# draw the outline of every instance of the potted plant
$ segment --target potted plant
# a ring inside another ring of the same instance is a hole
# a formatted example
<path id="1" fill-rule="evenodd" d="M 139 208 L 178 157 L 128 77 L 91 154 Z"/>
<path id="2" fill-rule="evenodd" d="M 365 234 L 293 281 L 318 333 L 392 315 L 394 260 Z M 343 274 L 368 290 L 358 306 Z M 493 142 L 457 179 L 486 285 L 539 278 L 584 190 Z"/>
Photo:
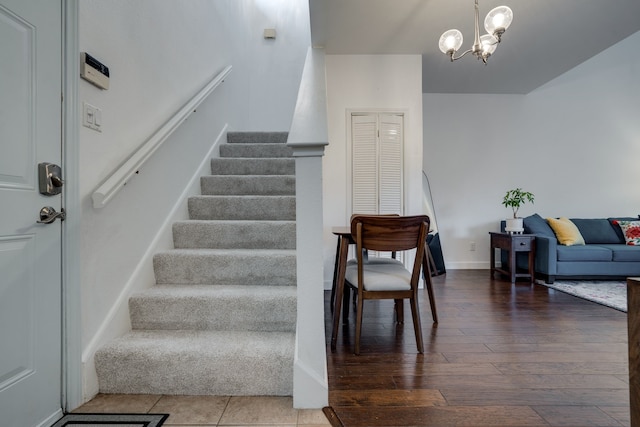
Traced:
<path id="1" fill-rule="evenodd" d="M 512 233 L 522 233 L 524 229 L 522 219 L 517 216 L 520 207 L 527 202 L 534 203 L 534 195 L 530 192 L 523 191 L 520 187 L 515 189 L 509 190 L 505 193 L 502 203 L 505 207 L 510 207 L 513 212 L 513 218 L 506 219 L 506 231 Z"/>

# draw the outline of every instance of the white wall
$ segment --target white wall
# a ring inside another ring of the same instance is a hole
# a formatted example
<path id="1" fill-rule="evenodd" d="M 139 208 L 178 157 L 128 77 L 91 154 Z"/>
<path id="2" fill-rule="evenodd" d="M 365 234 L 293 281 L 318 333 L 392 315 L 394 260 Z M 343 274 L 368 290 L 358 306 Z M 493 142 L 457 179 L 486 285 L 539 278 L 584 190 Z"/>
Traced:
<path id="1" fill-rule="evenodd" d="M 232 31 L 232 41 L 235 46 L 229 46 L 234 56 L 233 63 L 238 69 L 238 81 L 242 83 L 237 88 L 239 114 L 238 129 L 253 131 L 289 131 L 298 93 L 298 87 L 310 39 L 308 0 L 244 0 L 239 2 L 232 0 L 213 0 L 218 2 L 236 6 L 240 5 L 232 24 L 227 23 L 228 29 Z M 276 40 L 263 39 L 264 28 L 276 28 Z M 188 3 L 192 0 L 180 0 Z"/>
<path id="2" fill-rule="evenodd" d="M 81 278 L 83 371 L 85 400 L 98 391 L 93 365 L 93 354 L 101 344 L 129 329 L 127 301 L 129 293 L 153 285 L 152 251 L 172 246 L 169 229 L 171 210 L 179 208 L 174 218 L 184 217 L 187 211 L 176 204 L 208 153 L 216 148 L 217 137 L 229 130 L 288 130 L 295 105 L 297 90 L 309 42 L 308 5 L 304 0 L 281 0 L 275 4 L 265 0 L 81 0 L 79 14 L 79 43 L 81 51 L 86 51 L 107 65 L 111 74 L 110 88 L 105 92 L 81 80 L 79 86 L 79 103 L 87 102 L 102 109 L 103 132 L 99 133 L 84 127 L 80 128 L 80 195 L 82 202 L 82 265 Z M 103 209 L 93 209 L 90 194 L 103 180 L 210 79 L 228 65 L 233 65 L 233 72 L 214 93 L 163 146 L 133 180 Z M 264 40 L 263 28 L 277 28 L 277 40 Z"/>
<path id="3" fill-rule="evenodd" d="M 421 74 L 422 60 L 420 55 L 325 55 L 327 82 L 329 142 L 323 161 L 323 172 L 325 288 L 330 288 L 333 272 L 336 247 L 336 237 L 331 234 L 331 226 L 347 226 L 351 214 L 348 210 L 350 205 L 348 198 L 348 186 L 350 170 L 348 148 L 347 125 L 349 111 L 395 111 L 404 113 L 405 137 L 404 167 L 405 171 L 405 214 L 423 214 L 421 173 L 422 145 L 422 85 Z"/>
<path id="4" fill-rule="evenodd" d="M 500 221 L 512 212 L 501 205 L 502 198 L 508 189 L 519 187 L 535 193 L 535 205 L 525 204 L 518 214 L 524 217 L 537 212 L 542 216 L 603 217 L 622 215 L 636 215 L 640 213 L 640 193 L 637 189 L 640 173 L 637 162 L 640 157 L 640 59 L 634 54 L 640 41 L 639 32 L 527 95 L 470 95 L 424 94 L 424 167 L 430 181 L 445 260 L 446 268 L 489 268 L 489 231 L 497 231 Z M 477 251 L 470 251 L 470 242 L 477 242 Z M 473 66 L 478 64 L 455 63 L 450 66 Z"/>

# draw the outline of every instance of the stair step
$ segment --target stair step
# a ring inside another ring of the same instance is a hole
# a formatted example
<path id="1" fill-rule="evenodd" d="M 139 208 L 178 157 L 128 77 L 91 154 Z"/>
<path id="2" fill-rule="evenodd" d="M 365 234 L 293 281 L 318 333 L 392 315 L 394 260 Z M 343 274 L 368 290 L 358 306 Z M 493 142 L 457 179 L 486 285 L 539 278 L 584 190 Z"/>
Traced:
<path id="1" fill-rule="evenodd" d="M 211 161 L 211 167 L 212 175 L 295 175 L 295 158 L 270 158 L 266 159 L 256 158 L 213 158 Z"/>
<path id="2" fill-rule="evenodd" d="M 233 157 L 240 158 L 281 158 L 292 157 L 293 152 L 291 148 L 284 144 L 270 143 L 272 144 L 264 144 L 245 143 L 241 144 L 222 144 L 219 148 L 220 158 L 229 158 Z"/>
<path id="3" fill-rule="evenodd" d="M 209 285 L 157 285 L 130 297 L 129 304 L 132 328 L 136 330 L 222 330 L 280 332 L 294 332 L 296 323 L 296 288 L 291 286 L 231 286 Z"/>
<path id="4" fill-rule="evenodd" d="M 201 177 L 201 191 L 202 195 L 295 195 L 295 175 L 213 175 Z"/>
<path id="5" fill-rule="evenodd" d="M 95 363 L 102 393 L 187 395 L 219 395 L 230 396 L 265 395 L 291 395 L 293 386 L 294 333 L 286 332 L 193 331 L 133 331 L 103 346 L 95 355 Z"/>
<path id="6" fill-rule="evenodd" d="M 175 248 L 250 249 L 296 249 L 296 226 L 294 221 L 244 221 L 234 220 L 222 221 L 200 220 L 191 220 L 187 221 L 180 221 L 173 224 L 173 239 Z"/>
<path id="7" fill-rule="evenodd" d="M 188 199 L 188 210 L 190 219 L 207 220 L 225 220 L 229 219 L 244 220 L 295 220 L 296 211 L 295 208 L 295 196 L 195 196 Z"/>
<path id="8" fill-rule="evenodd" d="M 154 255 L 153 262 L 157 284 L 197 284 L 220 285 L 253 285 L 296 286 L 296 250 L 238 249 L 175 249 L 170 251 L 160 252 Z"/>
<path id="9" fill-rule="evenodd" d="M 227 143 L 220 146 L 220 158 L 211 159 L 212 176 L 201 177 L 201 195 L 188 199 L 190 220 L 173 223 L 175 249 L 156 253 L 153 260 L 156 285 L 132 296 L 128 302 L 132 331 L 102 347 L 94 357 L 101 393 L 246 396 L 251 395 L 292 395 L 297 307 L 295 205 L 295 160 L 286 144 L 288 132 L 228 132 Z"/>
<path id="10" fill-rule="evenodd" d="M 286 144 L 288 137 L 288 132 L 227 132 L 227 143 L 277 143 Z"/>

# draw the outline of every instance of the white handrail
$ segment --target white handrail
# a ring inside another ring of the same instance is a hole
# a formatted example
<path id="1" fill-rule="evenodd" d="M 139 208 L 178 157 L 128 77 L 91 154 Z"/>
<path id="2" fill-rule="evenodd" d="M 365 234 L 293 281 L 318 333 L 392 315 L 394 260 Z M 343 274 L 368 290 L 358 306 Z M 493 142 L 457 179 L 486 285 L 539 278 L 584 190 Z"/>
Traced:
<path id="1" fill-rule="evenodd" d="M 231 72 L 232 66 L 227 66 L 208 83 L 174 115 L 141 145 L 141 147 L 135 152 L 104 181 L 92 194 L 93 208 L 102 208 L 115 196 L 140 169 L 141 167 L 165 141 L 196 109 L 216 88 L 219 84 L 223 82 L 227 75 Z"/>

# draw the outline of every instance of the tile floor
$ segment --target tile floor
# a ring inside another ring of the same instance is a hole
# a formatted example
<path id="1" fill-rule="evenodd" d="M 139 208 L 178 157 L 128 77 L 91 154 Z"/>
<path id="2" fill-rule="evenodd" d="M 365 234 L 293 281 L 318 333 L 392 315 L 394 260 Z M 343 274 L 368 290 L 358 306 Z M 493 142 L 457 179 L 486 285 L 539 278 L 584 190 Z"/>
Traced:
<path id="1" fill-rule="evenodd" d="M 248 427 L 268 426 L 273 427 L 324 427 L 331 425 L 321 410 L 301 410 L 293 409 L 292 397 L 235 397 L 213 396 L 178 396 L 156 395 L 123 395 L 99 394 L 95 398 L 73 411 L 77 413 L 167 413 L 171 414 L 162 427 L 188 426 L 193 427 L 225 426 Z"/>

